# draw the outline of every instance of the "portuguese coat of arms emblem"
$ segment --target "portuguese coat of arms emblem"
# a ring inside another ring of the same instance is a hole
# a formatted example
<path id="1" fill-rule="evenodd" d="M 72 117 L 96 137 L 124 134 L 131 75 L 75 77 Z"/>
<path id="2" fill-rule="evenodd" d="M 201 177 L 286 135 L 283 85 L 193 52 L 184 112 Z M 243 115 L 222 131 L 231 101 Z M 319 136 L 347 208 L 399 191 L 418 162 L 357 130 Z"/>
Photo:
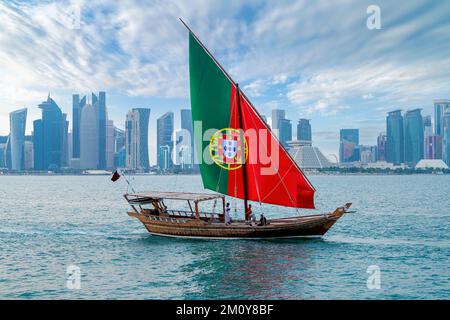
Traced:
<path id="1" fill-rule="evenodd" d="M 245 162 L 248 156 L 247 143 L 243 134 L 240 130 L 231 128 L 225 128 L 218 131 L 212 135 L 209 147 L 212 160 L 219 166 L 228 170 L 234 170 L 240 168 Z"/>

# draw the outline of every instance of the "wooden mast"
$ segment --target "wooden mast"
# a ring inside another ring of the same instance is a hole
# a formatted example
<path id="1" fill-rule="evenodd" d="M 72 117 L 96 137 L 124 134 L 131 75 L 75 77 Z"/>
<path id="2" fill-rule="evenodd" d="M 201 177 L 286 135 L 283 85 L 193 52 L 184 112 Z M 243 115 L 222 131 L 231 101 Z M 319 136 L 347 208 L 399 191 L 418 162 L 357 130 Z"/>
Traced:
<path id="1" fill-rule="evenodd" d="M 236 83 L 236 88 L 237 110 L 239 124 L 240 138 L 240 139 L 243 143 L 241 146 L 242 150 L 241 153 L 241 157 L 240 161 L 242 162 L 242 166 L 243 184 L 244 206 L 244 219 L 245 219 L 248 209 L 247 185 L 246 170 L 246 153 L 245 136 L 243 130 L 242 115 L 241 111 L 240 98 L 240 92 L 239 85 L 240 84 Z"/>

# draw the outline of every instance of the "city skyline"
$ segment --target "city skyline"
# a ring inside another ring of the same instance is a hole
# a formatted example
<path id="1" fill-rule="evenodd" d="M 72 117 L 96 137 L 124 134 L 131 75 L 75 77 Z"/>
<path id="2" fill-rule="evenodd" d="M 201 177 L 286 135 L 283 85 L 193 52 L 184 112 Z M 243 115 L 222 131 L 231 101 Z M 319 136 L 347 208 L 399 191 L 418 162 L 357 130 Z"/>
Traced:
<path id="1" fill-rule="evenodd" d="M 192 134 L 191 109 L 179 109 L 178 124 L 175 124 L 175 113 L 170 110 L 156 120 L 153 126 L 149 108 L 133 108 L 129 110 L 124 121 L 125 130 L 120 129 L 108 116 L 108 108 L 106 104 L 106 91 L 100 91 L 98 96 L 92 92 L 92 106 L 86 96 L 80 100 L 79 94 L 73 94 L 73 119 L 72 130 L 78 130 L 78 138 L 69 128 L 70 122 L 54 100 L 48 95 L 47 100 L 37 105 L 42 111 L 42 119 L 31 120 L 36 134 L 30 136 L 23 133 L 28 109 L 19 109 L 10 113 L 11 136 L 2 136 L 5 140 L 2 146 L 7 166 L 12 168 L 27 167 L 24 161 L 30 162 L 30 156 L 25 157 L 26 149 L 33 152 L 34 167 L 41 170 L 49 165 L 77 169 L 98 169 L 118 167 L 126 167 L 133 170 L 145 171 L 155 165 L 163 170 L 173 169 L 172 159 L 168 160 L 162 153 L 178 152 L 173 161 L 180 161 L 180 144 L 186 131 Z M 450 157 L 447 145 L 449 138 L 450 99 L 434 99 L 434 115 L 422 115 L 422 109 L 387 111 L 386 126 L 369 144 L 359 143 L 360 128 L 340 129 L 339 163 L 368 163 L 384 160 L 395 165 L 403 163 L 413 167 L 422 159 L 442 159 L 448 164 Z M 299 142 L 313 142 L 310 119 L 299 118 L 296 129 L 291 127 L 292 120 L 285 118 L 285 109 L 273 109 L 271 125 L 275 124 L 275 131 L 281 129 L 280 141 L 286 144 L 287 149 Z M 48 138 L 49 133 L 42 132 L 46 122 L 56 123 L 58 136 L 56 140 Z M 154 155 L 158 160 L 155 164 L 149 161 L 152 154 L 148 147 L 154 139 L 158 147 Z M 44 159 L 50 154 L 54 155 L 57 151 L 59 161 Z M 149 131 L 152 126 L 156 127 L 157 132 L 156 136 L 152 136 Z M 336 154 L 327 154 L 328 162 L 333 158 L 338 159 Z M 17 144 L 23 146 L 18 153 Z M 184 158 L 183 162 L 189 163 L 191 160 Z M 284 135 L 292 138 L 282 140 Z M 102 156 L 105 160 L 104 164 L 100 163 Z M 9 141 L 20 141 L 15 144 Z"/>
<path id="2" fill-rule="evenodd" d="M 274 108 L 285 109 L 287 119 L 311 118 L 315 144 L 327 154 L 338 154 L 339 130 L 344 122 L 349 127 L 360 128 L 360 142 L 369 145 L 385 125 L 384 117 L 387 110 L 423 108 L 425 114 L 432 114 L 432 99 L 449 97 L 450 79 L 449 3 L 420 1 L 416 0 L 397 6 L 386 1 L 379 1 L 382 27 L 379 31 L 366 28 L 367 4 L 351 1 L 341 4 L 325 2 L 321 3 L 287 2 L 274 9 L 268 4 L 216 2 L 212 5 L 201 1 L 189 7 L 180 1 L 152 4 L 152 10 L 142 10 L 138 2 L 131 1 L 128 5 L 106 1 L 99 4 L 85 1 L 53 3 L 0 3 L 0 18 L 4 27 L 0 43 L 0 135 L 8 134 L 9 112 L 25 107 L 29 108 L 27 134 L 31 132 L 29 119 L 35 119 L 39 113 L 34 108 L 49 91 L 67 115 L 67 119 L 72 119 L 70 95 L 74 92 L 107 91 L 109 96 L 109 117 L 122 128 L 123 117 L 129 109 L 140 107 L 151 108 L 156 119 L 168 111 L 178 112 L 181 108 L 188 108 L 188 77 L 186 32 L 177 19 L 183 17 L 241 86 L 261 113 L 269 116 Z M 69 25 L 65 18 L 76 3 L 80 10 L 79 25 Z M 151 162 L 156 164 L 156 145 L 150 145 Z M 150 134 L 156 134 L 156 129 L 150 126 Z M 39 39 L 39 48 L 33 39 Z"/>

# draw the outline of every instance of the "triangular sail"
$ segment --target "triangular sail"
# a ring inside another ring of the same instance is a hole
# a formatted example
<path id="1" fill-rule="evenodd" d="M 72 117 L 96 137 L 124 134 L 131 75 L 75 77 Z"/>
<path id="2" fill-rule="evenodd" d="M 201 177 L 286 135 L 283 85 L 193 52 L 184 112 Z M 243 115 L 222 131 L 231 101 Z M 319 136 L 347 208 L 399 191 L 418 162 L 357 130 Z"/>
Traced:
<path id="1" fill-rule="evenodd" d="M 198 133 L 195 138 L 197 155 L 204 187 L 217 192 L 242 199 L 271 204 L 302 208 L 314 208 L 314 188 L 294 161 L 271 131 L 259 114 L 246 97 L 238 88 L 236 84 L 193 33 L 189 29 L 189 56 L 191 105 L 195 131 Z M 245 143 L 236 133 L 244 131 Z M 233 157 L 238 160 L 233 163 Z M 239 159 L 246 160 L 239 163 Z"/>

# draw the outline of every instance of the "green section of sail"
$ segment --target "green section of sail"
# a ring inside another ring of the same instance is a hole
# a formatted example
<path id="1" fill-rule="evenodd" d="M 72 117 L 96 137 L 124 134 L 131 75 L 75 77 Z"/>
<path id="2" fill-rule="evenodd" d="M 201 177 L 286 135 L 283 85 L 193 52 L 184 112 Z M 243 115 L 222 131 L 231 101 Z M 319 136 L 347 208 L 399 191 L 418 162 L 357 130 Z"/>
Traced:
<path id="1" fill-rule="evenodd" d="M 205 50 L 197 41 L 191 33 L 189 36 L 189 57 L 190 79 L 190 93 L 192 116 L 194 124 L 193 129 L 200 121 L 202 125 L 202 137 L 199 132 L 195 132 L 195 139 L 197 159 L 200 161 L 200 169 L 204 187 L 227 195 L 228 185 L 228 171 L 215 164 L 210 157 L 209 150 L 209 139 L 214 132 L 221 129 L 229 127 L 230 120 L 231 90 L 231 83 L 223 72 Z M 208 141 L 203 141 L 204 133 L 209 130 Z"/>

